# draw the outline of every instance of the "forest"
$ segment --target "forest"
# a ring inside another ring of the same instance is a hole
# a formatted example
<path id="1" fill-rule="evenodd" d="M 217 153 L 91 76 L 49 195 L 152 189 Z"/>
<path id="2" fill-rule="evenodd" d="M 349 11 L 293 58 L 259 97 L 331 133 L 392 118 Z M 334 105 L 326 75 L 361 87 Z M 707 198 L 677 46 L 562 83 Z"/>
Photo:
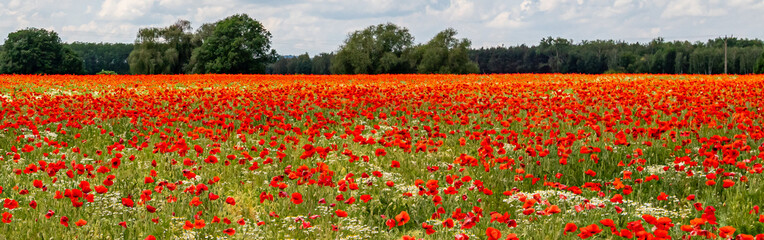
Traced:
<path id="1" fill-rule="evenodd" d="M 725 38 L 710 39 L 706 42 L 666 41 L 659 37 L 647 43 L 633 43 L 611 40 L 584 40 L 576 43 L 569 39 L 549 37 L 541 40 L 539 44 L 531 46 L 523 45 L 505 47 L 473 48 L 469 49 L 469 60 L 476 63 L 480 69 L 478 73 L 489 74 L 512 73 L 580 73 L 585 74 L 628 73 L 681 74 L 725 74 L 724 61 L 725 57 L 724 46 Z M 764 73 L 764 43 L 758 39 L 727 38 L 727 74 L 741 74 Z M 298 56 L 282 56 L 268 68 L 268 73 L 279 74 L 333 74 L 328 67 L 334 57 L 334 53 L 322 53 L 311 57 L 306 53 Z"/>
<path id="2" fill-rule="evenodd" d="M 667 41 L 659 37 L 645 43 L 614 40 L 580 40 L 546 37 L 536 45 L 497 46 L 474 48 L 469 38 L 457 38 L 458 31 L 451 28 L 444 29 L 426 42 L 417 43 L 407 28 L 390 23 L 374 25 L 350 33 L 336 51 L 325 53 L 292 55 L 280 54 L 272 48 L 271 33 L 258 21 L 244 14 L 236 14 L 213 23 L 206 23 L 194 30 L 186 19 L 165 27 L 140 28 L 133 43 L 92 43 L 82 42 L 64 43 L 56 32 L 37 28 L 29 28 L 10 33 L 0 47 L 0 74 L 192 74 L 215 73 L 242 74 L 403 74 L 407 73 L 472 74 L 528 73 L 574 73 L 589 74 L 622 73 L 683 74 L 764 74 L 764 40 L 733 37 L 709 39 L 705 42 Z"/>

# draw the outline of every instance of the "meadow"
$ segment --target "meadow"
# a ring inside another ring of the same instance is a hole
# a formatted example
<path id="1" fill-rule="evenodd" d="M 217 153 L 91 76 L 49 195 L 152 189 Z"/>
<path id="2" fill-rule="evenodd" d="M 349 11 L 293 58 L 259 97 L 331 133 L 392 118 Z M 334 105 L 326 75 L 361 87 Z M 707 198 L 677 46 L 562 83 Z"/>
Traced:
<path id="1" fill-rule="evenodd" d="M 0 239 L 529 239 L 764 239 L 764 187 L 764 128 L 764 77 L 757 75 L 652 75 L 630 74 L 598 75 L 512 74 L 508 75 L 347 75 L 324 76 L 226 75 L 46 76 L 0 75 L 0 197 L 3 202 Z"/>

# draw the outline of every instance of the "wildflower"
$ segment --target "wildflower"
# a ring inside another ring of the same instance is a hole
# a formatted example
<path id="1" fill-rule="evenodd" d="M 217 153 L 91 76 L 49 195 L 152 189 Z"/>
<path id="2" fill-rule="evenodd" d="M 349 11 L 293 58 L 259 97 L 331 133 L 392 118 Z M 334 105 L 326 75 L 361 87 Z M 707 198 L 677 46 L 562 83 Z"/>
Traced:
<path id="1" fill-rule="evenodd" d="M 6 223 L 11 223 L 11 220 L 13 215 L 7 212 L 4 212 L 2 215 L 2 222 L 8 224 Z"/>
<path id="2" fill-rule="evenodd" d="M 336 210 L 335 213 L 338 217 L 343 217 L 343 218 L 348 216 L 347 212 L 346 212 L 342 210 Z"/>
<path id="3" fill-rule="evenodd" d="M 402 212 L 395 216 L 395 221 L 398 223 L 397 226 L 401 226 L 408 222 L 410 219 L 409 215 L 406 211 L 402 211 Z"/>
<path id="4" fill-rule="evenodd" d="M 573 223 L 567 223 L 565 226 L 563 234 L 566 235 L 567 235 L 568 232 L 573 232 L 577 231 L 578 227 Z"/>
<path id="5" fill-rule="evenodd" d="M 486 235 L 489 237 L 486 239 L 491 240 L 495 240 L 500 239 L 501 235 L 502 235 L 500 231 L 492 227 L 488 227 L 486 230 Z"/>
<path id="6" fill-rule="evenodd" d="M 87 224 L 87 221 L 83 220 L 84 219 L 79 219 L 79 220 L 75 222 L 75 225 L 79 227 L 81 227 Z"/>
<path id="7" fill-rule="evenodd" d="M 291 197 L 291 201 L 295 204 L 301 204 L 303 201 L 302 195 L 298 192 L 294 192 L 296 193 L 292 193 Z"/>
<path id="8" fill-rule="evenodd" d="M 66 226 L 64 227 L 68 227 L 70 225 L 68 224 L 69 218 L 65 216 L 62 216 L 60 219 L 60 224 Z"/>

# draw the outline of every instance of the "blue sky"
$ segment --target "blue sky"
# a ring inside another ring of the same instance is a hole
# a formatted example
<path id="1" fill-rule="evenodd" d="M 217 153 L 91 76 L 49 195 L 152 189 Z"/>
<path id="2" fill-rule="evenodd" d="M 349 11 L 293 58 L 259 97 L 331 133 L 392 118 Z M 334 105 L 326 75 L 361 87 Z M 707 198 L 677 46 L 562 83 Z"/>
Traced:
<path id="1" fill-rule="evenodd" d="M 656 37 L 663 37 L 667 40 L 680 40 L 701 41 L 718 36 L 731 35 L 738 37 L 764 39 L 764 0 L 509 0 L 501 1 L 479 0 L 408 0 L 366 1 L 312 0 L 308 1 L 280 0 L 248 1 L 239 0 L 0 0 L 0 37 L 4 38 L 11 32 L 28 26 L 55 30 L 65 42 L 81 41 L 90 42 L 134 42 L 138 28 L 168 26 L 179 19 L 190 20 L 194 28 L 204 23 L 216 21 L 236 13 L 246 13 L 264 24 L 273 36 L 273 47 L 281 54 L 317 53 L 335 51 L 350 32 L 375 24 L 390 22 L 409 29 L 417 42 L 426 42 L 441 30 L 451 27 L 460 32 L 458 36 L 472 39 L 473 47 L 528 44 L 533 46 L 546 36 L 561 37 L 575 40 L 613 39 L 631 42 L 647 42 Z"/>

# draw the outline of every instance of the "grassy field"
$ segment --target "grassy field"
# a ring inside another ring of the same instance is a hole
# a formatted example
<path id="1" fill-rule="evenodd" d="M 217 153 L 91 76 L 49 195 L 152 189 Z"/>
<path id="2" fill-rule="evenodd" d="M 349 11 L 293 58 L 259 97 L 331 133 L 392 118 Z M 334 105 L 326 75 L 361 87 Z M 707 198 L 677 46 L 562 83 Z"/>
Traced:
<path id="1" fill-rule="evenodd" d="M 671 238 L 764 239 L 764 215 L 758 208 L 764 203 L 763 150 L 764 77 L 758 76 L 642 75 L 413 75 L 280 76 L 225 75 L 149 76 L 0 76 L 0 199 L 3 203 L 0 239 L 317 239 L 581 239 L 666 239 Z"/>

